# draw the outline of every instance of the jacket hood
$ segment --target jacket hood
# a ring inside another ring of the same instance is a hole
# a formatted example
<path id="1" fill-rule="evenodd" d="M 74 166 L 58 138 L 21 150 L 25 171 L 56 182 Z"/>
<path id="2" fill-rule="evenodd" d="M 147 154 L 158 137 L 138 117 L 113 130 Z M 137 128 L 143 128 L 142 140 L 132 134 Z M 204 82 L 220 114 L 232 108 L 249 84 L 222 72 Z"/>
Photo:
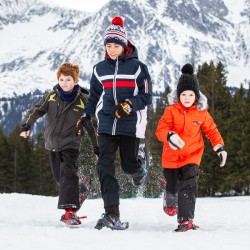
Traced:
<path id="1" fill-rule="evenodd" d="M 84 94 L 89 95 L 89 91 L 86 89 L 80 86 L 79 90 Z"/>
<path id="2" fill-rule="evenodd" d="M 208 109 L 207 97 L 200 91 L 199 90 L 200 96 L 197 106 L 197 110 L 202 111 Z M 175 104 L 179 102 L 177 94 L 177 90 L 173 90 L 172 92 L 168 94 L 168 101 L 170 105 Z"/>
<path id="3" fill-rule="evenodd" d="M 124 61 L 125 61 L 132 58 L 138 59 L 138 52 L 136 47 L 129 41 L 128 40 L 128 45 L 125 49 L 125 51 L 124 55 L 118 57 L 119 60 Z M 111 60 L 112 60 L 107 53 L 106 51 L 105 55 L 105 59 L 110 61 Z"/>

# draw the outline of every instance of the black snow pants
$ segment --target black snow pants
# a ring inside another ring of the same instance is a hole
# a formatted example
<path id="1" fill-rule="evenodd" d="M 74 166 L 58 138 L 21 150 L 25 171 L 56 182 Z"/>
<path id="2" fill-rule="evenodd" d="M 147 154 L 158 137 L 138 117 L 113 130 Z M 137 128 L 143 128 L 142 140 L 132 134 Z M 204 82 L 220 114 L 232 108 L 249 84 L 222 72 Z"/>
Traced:
<path id="1" fill-rule="evenodd" d="M 198 181 L 198 166 L 195 164 L 188 164 L 181 168 L 175 169 L 170 169 L 164 168 L 163 172 L 167 182 L 166 187 L 166 200 L 167 206 L 173 206 L 178 203 L 178 214 L 177 218 L 178 222 L 186 220 L 193 220 L 194 216 L 196 197 L 197 197 Z"/>
<path id="2" fill-rule="evenodd" d="M 122 135 L 116 135 L 100 134 L 98 139 L 99 143 L 100 156 L 97 165 L 97 170 L 101 186 L 101 192 L 104 203 L 105 213 L 113 213 L 119 216 L 119 185 L 117 180 L 115 176 L 115 166 L 114 162 L 116 153 L 119 147 L 120 158 L 121 162 L 121 167 L 124 172 L 131 175 L 138 173 L 141 169 L 141 164 L 138 160 L 138 151 L 139 147 L 140 139 L 138 138 Z"/>
<path id="3" fill-rule="evenodd" d="M 75 149 L 68 149 L 57 152 L 49 151 L 49 158 L 52 171 L 55 180 L 59 186 L 59 193 L 58 208 L 63 209 L 72 208 L 77 210 L 79 207 L 79 179 L 77 174 L 78 170 L 76 164 L 77 159 L 79 155 L 79 150 Z"/>

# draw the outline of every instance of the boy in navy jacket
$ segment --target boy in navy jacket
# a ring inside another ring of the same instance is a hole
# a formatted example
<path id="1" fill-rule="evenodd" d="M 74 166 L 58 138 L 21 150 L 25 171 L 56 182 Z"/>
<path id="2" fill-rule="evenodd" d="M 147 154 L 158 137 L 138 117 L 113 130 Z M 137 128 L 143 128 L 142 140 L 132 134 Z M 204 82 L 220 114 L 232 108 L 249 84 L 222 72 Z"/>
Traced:
<path id="1" fill-rule="evenodd" d="M 128 40 L 123 26 L 123 22 L 122 18 L 118 16 L 113 19 L 111 25 L 107 28 L 104 39 L 105 51 L 105 59 L 94 66 L 90 86 L 90 96 L 82 117 L 78 124 L 83 124 L 95 114 L 98 121 L 98 128 L 100 156 L 97 165 L 97 169 L 101 185 L 101 191 L 104 202 L 105 212 L 102 217 L 98 222 L 95 228 L 100 229 L 105 226 L 118 230 L 124 228 L 119 219 L 120 215 L 119 210 L 119 185 L 115 175 L 115 167 L 114 162 L 116 151 L 119 149 L 121 161 L 121 166 L 124 172 L 132 176 L 132 183 L 135 187 L 139 187 L 145 180 L 146 172 L 143 161 L 138 155 L 140 139 L 145 138 L 145 133 L 147 121 L 147 106 L 151 104 L 152 100 L 152 86 L 150 76 L 146 65 L 141 62 L 138 58 L 137 49 Z M 128 227 L 127 223 L 124 227 Z"/>

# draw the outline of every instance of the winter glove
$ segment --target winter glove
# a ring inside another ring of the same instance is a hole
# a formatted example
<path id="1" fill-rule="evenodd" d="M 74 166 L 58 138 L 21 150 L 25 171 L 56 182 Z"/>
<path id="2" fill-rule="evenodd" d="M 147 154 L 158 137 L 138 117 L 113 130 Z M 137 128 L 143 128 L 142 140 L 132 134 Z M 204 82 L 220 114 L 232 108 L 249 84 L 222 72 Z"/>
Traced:
<path id="1" fill-rule="evenodd" d="M 84 128 L 87 124 L 88 123 L 91 121 L 91 116 L 88 114 L 84 113 L 77 122 L 76 125 L 76 129 L 75 127 L 76 132 L 76 136 L 82 136 L 84 133 Z"/>
<path id="2" fill-rule="evenodd" d="M 30 125 L 26 124 L 22 124 L 24 125 L 21 125 L 21 131 L 20 136 L 26 138 L 30 136 Z"/>
<path id="3" fill-rule="evenodd" d="M 129 115 L 132 110 L 132 102 L 128 99 L 125 100 L 127 101 L 118 104 L 116 107 L 115 115 L 117 119 L 119 119 L 125 116 Z"/>
<path id="4" fill-rule="evenodd" d="M 26 132 L 30 130 L 30 125 L 26 124 L 22 124 L 24 125 L 21 125 L 21 132 L 26 131 Z"/>
<path id="5" fill-rule="evenodd" d="M 225 150 L 224 146 L 220 145 L 222 144 L 217 144 L 217 145 L 213 147 L 215 148 L 213 148 L 215 152 L 216 152 L 220 159 L 220 167 L 224 167 L 226 162 L 227 156 L 227 152 Z"/>
<path id="6" fill-rule="evenodd" d="M 167 139 L 171 148 L 174 150 L 177 150 L 179 148 L 183 148 L 185 144 L 185 142 L 181 139 L 179 135 L 172 131 L 171 130 L 168 134 Z"/>
<path id="7" fill-rule="evenodd" d="M 98 156 L 99 159 L 99 147 L 98 146 L 93 148 L 94 149 L 94 153 L 97 157 Z"/>

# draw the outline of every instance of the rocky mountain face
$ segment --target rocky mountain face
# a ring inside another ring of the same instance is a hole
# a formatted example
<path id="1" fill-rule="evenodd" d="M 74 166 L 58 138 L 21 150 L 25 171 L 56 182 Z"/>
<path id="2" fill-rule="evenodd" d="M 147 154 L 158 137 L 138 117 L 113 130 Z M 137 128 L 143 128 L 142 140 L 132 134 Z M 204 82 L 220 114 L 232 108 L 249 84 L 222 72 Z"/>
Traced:
<path id="1" fill-rule="evenodd" d="M 228 73 L 228 86 L 238 86 L 245 81 L 250 81 L 249 67 L 250 63 L 250 0 L 149 0 L 112 0 L 99 11 L 94 13 L 87 13 L 74 10 L 60 8 L 37 0 L 1 0 L 0 5 L 0 79 L 1 84 L 0 107 L 0 127 L 6 127 L 6 121 L 9 116 L 11 105 L 5 103 L 15 101 L 24 94 L 38 90 L 42 93 L 56 84 L 56 70 L 61 63 L 67 61 L 73 61 L 79 64 L 81 68 L 80 79 L 80 85 L 88 87 L 93 66 L 104 57 L 103 38 L 105 30 L 110 24 L 112 17 L 119 14 L 123 17 L 128 38 L 138 49 L 140 60 L 147 64 L 153 81 L 153 92 L 162 92 L 167 85 L 174 86 L 180 74 L 180 68 L 185 62 L 192 62 L 196 67 L 200 64 L 212 60 L 216 62 L 220 61 L 226 66 Z M 28 105 L 31 100 L 27 100 Z"/>

